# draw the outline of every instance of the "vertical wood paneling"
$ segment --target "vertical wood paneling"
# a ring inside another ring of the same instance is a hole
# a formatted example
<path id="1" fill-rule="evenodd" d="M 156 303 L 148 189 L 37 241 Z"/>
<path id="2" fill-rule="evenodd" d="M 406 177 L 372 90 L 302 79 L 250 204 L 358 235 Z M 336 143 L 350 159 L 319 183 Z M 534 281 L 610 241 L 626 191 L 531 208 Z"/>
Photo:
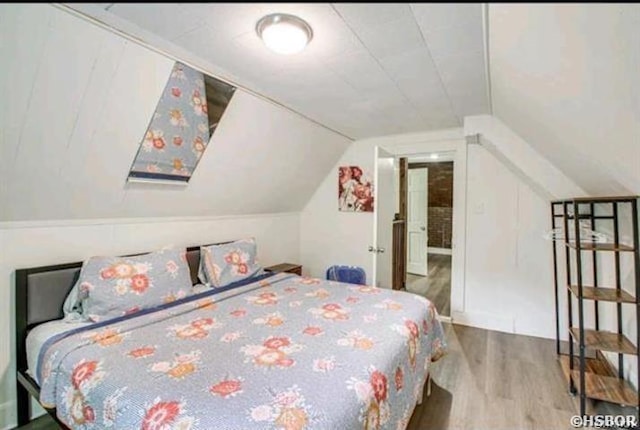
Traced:
<path id="1" fill-rule="evenodd" d="M 32 97 L 33 83 L 41 62 L 42 52 L 45 47 L 49 30 L 49 23 L 53 9 L 40 7 L 33 5 L 23 5 L 1 4 L 0 9 L 0 58 L 4 59 L 0 71 L 0 96 L 3 101 L 0 105 L 0 202 L 7 202 L 12 169 L 27 110 Z M 8 205 L 0 204 L 0 220 L 7 217 Z"/>
<path id="2" fill-rule="evenodd" d="M 20 134 L 32 93 L 35 78 L 41 62 L 42 52 L 47 43 L 47 37 L 49 33 L 50 21 L 53 9 L 34 6 L 20 6 L 3 3 L 0 7 L 0 53 L 4 59 L 2 68 L 0 68 L 0 89 L 3 101 L 0 105 L 0 117 L 1 131 L 3 140 L 0 149 L 3 156 L 0 162 L 12 165 Z M 10 156 L 8 160 L 5 156 Z"/>
<path id="3" fill-rule="evenodd" d="M 64 156 L 69 137 L 72 132 L 94 63 L 97 57 L 100 44 L 105 34 L 94 26 L 84 25 L 74 25 L 77 19 L 61 11 L 53 11 L 50 30 L 37 73 L 33 81 L 32 98 L 25 116 L 16 157 L 12 167 L 12 185 L 9 195 L 10 200 L 19 200 L 25 211 L 37 213 L 41 209 L 39 195 L 31 191 L 38 187 L 44 195 L 52 195 L 59 171 L 59 166 L 66 161 Z M 10 212 L 16 206 L 9 206 Z"/>
<path id="4" fill-rule="evenodd" d="M 407 195 L 408 185 L 407 173 L 408 165 L 408 159 L 405 157 L 401 157 L 399 160 L 399 197 L 400 219 L 407 220 L 407 201 L 408 193 Z"/>
<path id="5" fill-rule="evenodd" d="M 7 14 L 0 17 L 7 24 L 0 28 L 0 48 L 4 58 L 15 58 L 0 69 L 0 83 L 3 94 L 0 157 L 0 220 L 71 219 L 146 216 L 219 215 L 297 211 L 303 207 L 319 182 L 344 150 L 348 140 L 282 108 L 242 91 L 238 92 L 188 187 L 132 187 L 125 182 L 131 164 L 169 74 L 174 60 L 57 8 L 48 5 L 0 6 Z M 27 102 L 32 91 L 34 103 Z"/>
<path id="6" fill-rule="evenodd" d="M 100 47 L 99 54 L 94 64 L 89 81 L 74 128 L 69 138 L 65 152 L 66 162 L 59 166 L 60 181 L 59 186 L 60 191 L 67 190 L 70 200 L 72 195 L 71 191 L 86 166 L 91 147 L 97 133 L 104 128 L 104 115 L 107 97 L 111 91 L 115 74 L 122 62 L 122 58 L 126 43 L 123 39 L 115 38 L 104 38 Z"/>
<path id="7" fill-rule="evenodd" d="M 408 239 L 408 230 L 406 226 L 406 222 L 408 218 L 407 211 L 408 189 L 408 157 L 401 157 L 399 160 L 399 201 L 400 219 L 405 220 L 404 235 L 402 239 L 403 244 L 399 250 L 400 254 L 397 258 L 401 259 L 401 263 L 403 272 L 402 279 L 402 286 L 404 287 L 406 283 L 406 268 L 408 251 L 407 247 Z"/>
<path id="8" fill-rule="evenodd" d="M 119 216 L 124 195 L 125 182 L 130 167 L 173 65 L 172 61 L 135 44 L 125 42 L 118 66 L 110 80 L 102 102 L 103 106 L 99 113 L 91 140 L 86 143 L 86 157 L 79 158 L 70 148 L 69 156 L 74 159 L 75 180 L 70 184 L 71 198 L 75 205 L 84 203 L 91 206 L 91 211 L 106 217 Z M 66 210 L 57 217 L 69 217 Z M 79 178 L 90 178 L 90 180 L 76 180 Z M 164 215 L 158 211 L 157 216 Z"/>
<path id="9" fill-rule="evenodd" d="M 406 250 L 406 229 L 407 225 L 406 220 L 401 219 L 393 221 L 393 235 L 392 242 L 393 240 L 392 274 L 393 272 L 392 287 L 395 290 L 404 289 L 406 282 L 406 258 L 405 254 Z"/>

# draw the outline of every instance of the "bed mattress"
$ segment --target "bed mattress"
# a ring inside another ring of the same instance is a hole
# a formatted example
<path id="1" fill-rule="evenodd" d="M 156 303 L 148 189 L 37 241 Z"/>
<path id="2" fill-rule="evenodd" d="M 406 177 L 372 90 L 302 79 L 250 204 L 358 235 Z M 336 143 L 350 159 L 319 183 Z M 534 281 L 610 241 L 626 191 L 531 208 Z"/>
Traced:
<path id="1" fill-rule="evenodd" d="M 443 332 L 433 305 L 423 297 L 408 293 L 302 277 L 282 273 L 268 275 L 226 291 L 211 290 L 153 310 L 75 329 L 48 337 L 41 348 L 36 366 L 41 387 L 40 400 L 45 407 L 56 407 L 59 419 L 71 428 L 164 429 L 332 429 L 343 428 L 392 429 L 405 428 L 423 388 L 431 362 L 442 355 L 444 344 Z M 51 332 L 63 327 L 51 325 Z"/>
<path id="2" fill-rule="evenodd" d="M 27 373 L 39 383 L 38 376 L 36 371 L 38 358 L 41 350 L 43 346 L 49 339 L 68 331 L 80 328 L 85 327 L 91 324 L 86 322 L 69 322 L 62 320 L 56 320 L 44 323 L 37 326 L 30 331 L 26 339 L 26 346 L 28 370 Z"/>

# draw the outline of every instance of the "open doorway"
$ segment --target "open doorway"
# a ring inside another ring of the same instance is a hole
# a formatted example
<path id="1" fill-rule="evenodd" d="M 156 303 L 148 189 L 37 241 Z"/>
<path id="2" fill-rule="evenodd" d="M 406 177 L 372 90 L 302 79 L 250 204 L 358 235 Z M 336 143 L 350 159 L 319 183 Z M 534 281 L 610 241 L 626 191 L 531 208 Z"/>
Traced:
<path id="1" fill-rule="evenodd" d="M 442 153 L 433 153 L 422 156 L 413 156 L 408 158 L 406 196 L 407 218 L 407 259 L 406 290 L 421 295 L 434 303 L 440 314 L 444 316 L 451 316 L 452 249 L 453 207 L 454 154 Z"/>
<path id="2" fill-rule="evenodd" d="M 372 284 L 386 288 L 407 289 L 407 198 L 407 161 L 429 163 L 434 162 L 453 161 L 454 176 L 453 189 L 451 255 L 448 277 L 445 271 L 443 293 L 438 296 L 444 297 L 443 304 L 437 305 L 439 314 L 446 320 L 460 319 L 464 321 L 465 315 L 466 184 L 467 140 L 456 135 L 435 136 L 430 139 L 418 140 L 413 136 L 409 136 L 387 145 L 378 145 L 374 147 L 375 171 L 375 205 L 372 240 L 368 248 L 372 258 Z M 432 279 L 437 277 L 438 257 L 429 259 L 429 245 L 427 241 L 425 263 L 428 269 L 426 278 L 433 272 Z M 423 288 L 425 296 L 436 292 L 436 288 L 430 290 L 428 283 L 424 283 Z M 433 153 L 437 154 L 438 160 L 431 159 Z M 450 297 L 446 293 L 446 288 L 450 288 Z M 417 287 L 411 284 L 410 289 Z M 436 297 L 432 296 L 435 304 Z"/>

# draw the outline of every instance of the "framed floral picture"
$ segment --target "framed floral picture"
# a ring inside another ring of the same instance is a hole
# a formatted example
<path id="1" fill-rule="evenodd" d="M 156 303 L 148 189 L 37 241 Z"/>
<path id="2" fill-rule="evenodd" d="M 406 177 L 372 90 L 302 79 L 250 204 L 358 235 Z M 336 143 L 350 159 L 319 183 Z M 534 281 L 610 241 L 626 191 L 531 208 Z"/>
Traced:
<path id="1" fill-rule="evenodd" d="M 338 170 L 338 205 L 339 211 L 354 212 L 374 212 L 374 203 L 373 182 L 370 176 L 364 173 L 363 169 L 357 166 L 341 166 Z"/>

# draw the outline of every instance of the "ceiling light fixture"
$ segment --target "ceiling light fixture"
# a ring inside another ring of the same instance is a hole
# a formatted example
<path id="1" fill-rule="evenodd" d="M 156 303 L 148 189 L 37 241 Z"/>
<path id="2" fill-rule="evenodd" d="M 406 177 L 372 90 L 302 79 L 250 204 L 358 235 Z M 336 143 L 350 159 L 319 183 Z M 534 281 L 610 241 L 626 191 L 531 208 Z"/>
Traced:
<path id="1" fill-rule="evenodd" d="M 276 13 L 265 16 L 259 20 L 256 26 L 256 31 L 259 36 L 267 47 L 278 54 L 289 55 L 301 52 L 311 40 L 313 36 L 313 32 L 309 24 L 297 16 L 279 13 Z"/>
<path id="2" fill-rule="evenodd" d="M 430 159 L 435 160 L 439 158 L 439 155 L 437 153 L 433 153 L 430 155 Z"/>

